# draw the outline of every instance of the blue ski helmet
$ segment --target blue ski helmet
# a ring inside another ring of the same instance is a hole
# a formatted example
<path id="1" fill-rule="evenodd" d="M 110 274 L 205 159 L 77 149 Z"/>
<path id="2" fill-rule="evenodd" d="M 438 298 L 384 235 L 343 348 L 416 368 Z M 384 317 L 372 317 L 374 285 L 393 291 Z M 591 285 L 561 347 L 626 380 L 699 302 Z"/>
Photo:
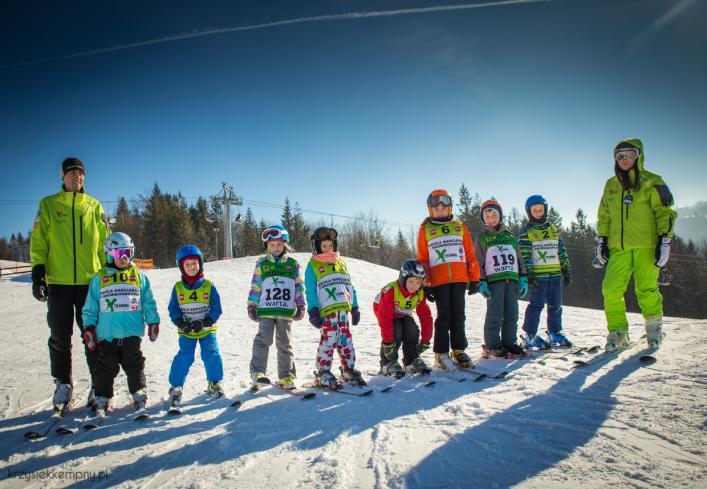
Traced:
<path id="1" fill-rule="evenodd" d="M 525 207 L 526 212 L 528 219 L 532 222 L 541 222 L 545 220 L 547 216 L 548 209 L 548 205 L 546 200 L 543 196 L 539 195 L 532 195 L 526 200 Z M 542 204 L 544 207 L 544 214 L 542 218 L 538 220 L 533 217 L 530 211 L 530 207 L 537 204 Z"/>
<path id="2" fill-rule="evenodd" d="M 261 240 L 266 243 L 270 241 L 284 241 L 285 243 L 289 242 L 289 233 L 283 226 L 279 225 L 271 225 L 263 230 L 261 237 Z"/>
<path id="3" fill-rule="evenodd" d="M 185 273 L 182 266 L 184 259 L 191 257 L 196 257 L 199 262 L 200 273 L 203 272 L 203 255 L 200 249 L 194 245 L 190 244 L 181 247 L 177 252 L 176 257 L 176 263 L 182 273 Z"/>

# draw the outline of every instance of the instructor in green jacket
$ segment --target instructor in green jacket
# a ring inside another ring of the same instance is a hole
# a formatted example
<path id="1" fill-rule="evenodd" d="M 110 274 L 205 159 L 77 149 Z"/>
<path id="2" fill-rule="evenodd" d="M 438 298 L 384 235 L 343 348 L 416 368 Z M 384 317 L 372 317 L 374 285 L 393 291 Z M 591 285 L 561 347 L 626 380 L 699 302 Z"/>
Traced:
<path id="1" fill-rule="evenodd" d="M 48 303 L 47 321 L 50 329 L 50 337 L 48 342 L 51 371 L 55 384 L 53 402 L 56 410 L 62 410 L 70 403 L 73 393 L 71 350 L 71 340 L 75 320 L 83 334 L 82 310 L 87 294 L 89 281 L 105 262 L 103 245 L 107 234 L 107 226 L 104 210 L 99 202 L 85 193 L 84 184 L 84 164 L 77 158 L 72 157 L 64 160 L 61 166 L 62 187 L 60 191 L 41 200 L 31 235 L 32 293 L 37 300 Z M 85 347 L 87 362 L 93 386 L 95 354 Z M 92 403 L 92 390 L 88 402 Z"/>
<path id="2" fill-rule="evenodd" d="M 606 182 L 598 213 L 596 248 L 596 262 L 607 268 L 602 286 L 605 313 L 609 332 L 605 348 L 607 352 L 625 349 L 630 344 L 624 297 L 630 278 L 634 274 L 635 292 L 645 323 L 648 347 L 658 348 L 663 338 L 662 325 L 662 297 L 658 288 L 659 271 L 668 261 L 676 213 L 672 208 L 673 196 L 661 177 L 644 169 L 644 153 L 642 140 L 632 138 L 622 140 L 614 149 L 614 165 L 615 175 Z"/>

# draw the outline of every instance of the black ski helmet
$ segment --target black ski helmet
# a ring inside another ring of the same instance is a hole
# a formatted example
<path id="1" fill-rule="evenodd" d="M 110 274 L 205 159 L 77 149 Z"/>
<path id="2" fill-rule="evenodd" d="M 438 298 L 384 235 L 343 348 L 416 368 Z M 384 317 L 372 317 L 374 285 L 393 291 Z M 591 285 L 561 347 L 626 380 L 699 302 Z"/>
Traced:
<path id="1" fill-rule="evenodd" d="M 400 269 L 399 277 L 398 281 L 401 287 L 406 288 L 407 279 L 413 277 L 419 277 L 423 279 L 423 282 L 426 277 L 426 271 L 423 265 L 418 261 L 411 259 L 404 261 Z"/>
<path id="2" fill-rule="evenodd" d="M 334 228 L 326 227 L 320 227 L 315 229 L 310 238 L 312 243 L 312 246 L 316 254 L 322 253 L 321 248 L 321 242 L 327 240 L 333 241 L 333 250 L 336 252 L 338 249 L 338 245 L 337 241 L 338 233 Z"/>

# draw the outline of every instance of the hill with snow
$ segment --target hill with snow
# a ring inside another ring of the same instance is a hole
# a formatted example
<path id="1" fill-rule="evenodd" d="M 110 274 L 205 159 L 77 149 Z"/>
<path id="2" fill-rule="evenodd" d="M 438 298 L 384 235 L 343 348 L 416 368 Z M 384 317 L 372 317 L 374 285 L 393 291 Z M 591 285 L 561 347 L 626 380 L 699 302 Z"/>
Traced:
<path id="1" fill-rule="evenodd" d="M 239 409 L 229 407 L 229 400 L 207 401 L 202 393 L 207 382 L 198 354 L 185 386 L 183 416 L 169 418 L 165 413 L 169 368 L 177 347 L 177 335 L 166 310 L 176 269 L 148 271 L 163 322 L 157 343 L 143 342 L 152 419 L 142 425 L 131 420 L 126 380 L 122 372 L 116 381 L 115 409 L 102 428 L 64 436 L 53 433 L 39 442 L 26 440 L 23 433 L 47 419 L 53 389 L 48 368 L 46 306 L 31 297 L 29 274 L 0 278 L 1 332 L 5 347 L 0 358 L 2 393 L 0 400 L 0 486 L 5 487 L 190 487 L 286 488 L 453 487 L 464 488 L 543 487 L 703 487 L 707 469 L 705 449 L 707 365 L 707 321 L 666 318 L 667 338 L 653 365 L 639 363 L 640 347 L 582 369 L 571 369 L 572 361 L 555 360 L 479 361 L 479 368 L 491 374 L 508 370 L 507 378 L 457 382 L 466 374 L 433 372 L 434 386 L 424 387 L 422 378 L 370 378 L 373 395 L 361 398 L 319 391 L 313 400 L 302 400 L 270 388 L 246 399 Z M 224 388 L 232 399 L 248 389 L 251 345 L 258 326 L 247 318 L 245 302 L 256 257 L 205 264 L 206 275 L 216 283 L 224 308 L 218 335 L 225 371 Z M 380 334 L 370 306 L 378 289 L 398 276 L 394 270 L 350 258 L 349 266 L 362 308 L 362 322 L 351 329 L 360 368 L 364 374 L 377 369 Z M 566 307 L 564 311 L 565 330 L 578 346 L 603 345 L 605 332 L 603 312 Z M 294 349 L 300 384 L 311 380 L 319 332 L 304 320 L 293 326 Z M 467 299 L 467 330 L 472 356 L 479 358 L 485 307 L 485 300 L 477 295 Z M 74 335 L 74 394 L 83 402 L 89 385 L 79 335 Z M 630 315 L 631 335 L 636 340 L 642 335 L 642 317 Z M 269 374 L 276 378 L 274 345 L 270 354 Z M 309 257 L 295 254 L 303 266 Z M 388 394 L 379 390 L 396 382 Z M 71 416 L 83 417 L 83 407 Z"/>

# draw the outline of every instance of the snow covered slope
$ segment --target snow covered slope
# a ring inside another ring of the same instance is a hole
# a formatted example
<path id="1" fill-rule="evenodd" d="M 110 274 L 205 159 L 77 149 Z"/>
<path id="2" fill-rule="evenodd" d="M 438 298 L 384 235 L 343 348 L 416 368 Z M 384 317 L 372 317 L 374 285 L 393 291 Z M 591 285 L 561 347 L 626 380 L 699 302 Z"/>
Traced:
<path id="1" fill-rule="evenodd" d="M 478 366 L 490 372 L 509 370 L 507 379 L 459 382 L 434 372 L 435 386 L 421 387 L 422 379 L 403 379 L 388 393 L 377 392 L 394 380 L 374 377 L 369 384 L 378 391 L 365 399 L 318 391 L 315 400 L 302 400 L 268 388 L 235 410 L 226 400 L 207 402 L 202 394 L 206 382 L 202 364 L 198 356 L 186 382 L 182 417 L 164 416 L 170 363 L 177 350 L 177 336 L 166 312 L 171 287 L 178 278 L 176 269 L 148 271 L 164 322 L 157 343 L 143 342 L 152 416 L 145 425 L 131 422 L 126 382 L 122 372 L 116 381 L 115 410 L 101 429 L 63 436 L 52 433 L 48 438 L 35 442 L 24 440 L 24 432 L 47 418 L 53 388 L 48 370 L 46 306 L 32 299 L 28 275 L 0 278 L 1 334 L 5 345 L 0 356 L 0 487 L 80 486 L 165 487 L 351 488 L 360 487 L 604 487 L 703 487 L 707 469 L 705 450 L 707 321 L 667 319 L 667 339 L 655 365 L 642 365 L 638 360 L 639 347 L 612 360 L 572 371 L 571 361 L 485 361 Z M 225 308 L 218 335 L 225 366 L 225 389 L 231 398 L 247 390 L 250 352 L 257 325 L 247 318 L 245 304 L 255 256 L 205 265 L 206 275 L 217 284 Z M 364 373 L 376 369 L 380 336 L 370 305 L 378 289 L 398 276 L 396 271 L 353 259 L 347 260 L 362 307 L 362 322 L 352 329 L 359 367 Z M 579 346 L 604 345 L 603 312 L 565 307 L 565 331 Z M 310 380 L 319 332 L 305 320 L 294 324 L 294 348 L 300 384 Z M 479 357 L 486 302 L 477 295 L 467 300 L 467 332 L 473 357 Z M 78 334 L 74 338 L 76 395 L 82 403 L 89 383 Z M 642 318 L 631 315 L 631 335 L 636 340 L 642 335 Z M 276 378 L 274 345 L 270 356 L 269 373 Z M 306 265 L 307 254 L 296 254 L 297 260 Z M 93 476 L 101 480 L 74 480 Z"/>

